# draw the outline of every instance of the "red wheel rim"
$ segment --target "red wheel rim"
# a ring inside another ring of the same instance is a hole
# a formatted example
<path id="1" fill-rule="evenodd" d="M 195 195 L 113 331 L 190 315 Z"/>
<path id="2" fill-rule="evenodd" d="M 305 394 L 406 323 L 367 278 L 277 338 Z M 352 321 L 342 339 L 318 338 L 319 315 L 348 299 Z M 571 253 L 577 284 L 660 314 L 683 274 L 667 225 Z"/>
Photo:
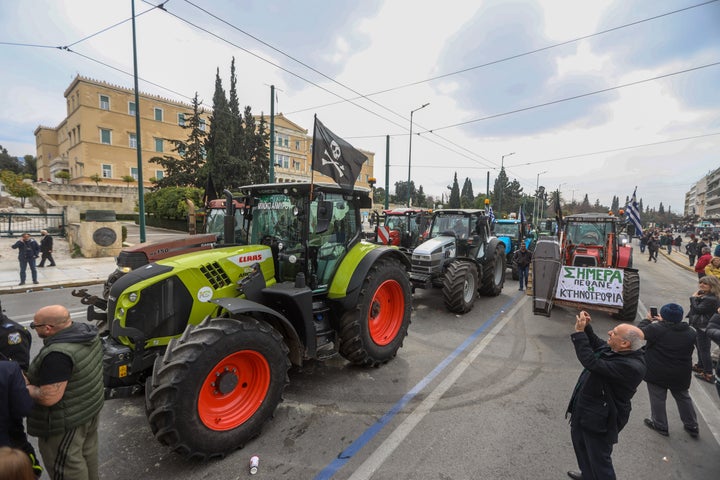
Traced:
<path id="1" fill-rule="evenodd" d="M 229 355 L 220 361 L 207 376 L 201 388 L 198 400 L 198 414 L 204 425 L 213 430 L 222 431 L 233 429 L 241 425 L 252 417 L 259 408 L 264 400 L 270 385 L 271 373 L 268 363 L 264 356 L 258 352 L 249 350 L 242 350 Z"/>
<path id="2" fill-rule="evenodd" d="M 405 300 L 402 287 L 396 280 L 385 280 L 376 291 L 371 301 L 368 316 L 368 321 L 370 336 L 375 343 L 382 346 L 389 344 L 395 339 L 400 329 L 403 322 L 405 307 Z"/>

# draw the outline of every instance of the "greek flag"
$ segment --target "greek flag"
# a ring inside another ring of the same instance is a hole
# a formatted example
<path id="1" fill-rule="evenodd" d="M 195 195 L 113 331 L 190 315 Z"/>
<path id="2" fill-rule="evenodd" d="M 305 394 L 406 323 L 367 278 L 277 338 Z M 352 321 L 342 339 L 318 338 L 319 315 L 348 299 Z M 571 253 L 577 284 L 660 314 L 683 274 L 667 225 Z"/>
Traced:
<path id="1" fill-rule="evenodd" d="M 487 213 L 490 219 L 490 224 L 495 223 L 495 218 L 492 207 L 490 206 Z"/>
<path id="2" fill-rule="evenodd" d="M 626 213 L 627 217 L 631 223 L 635 226 L 635 235 L 639 237 L 642 236 L 642 226 L 636 198 L 636 192 L 637 188 L 636 186 L 629 204 L 626 207 Z"/>
<path id="3" fill-rule="evenodd" d="M 522 225 L 526 223 L 526 219 L 523 206 L 521 205 L 519 209 L 518 217 Z"/>

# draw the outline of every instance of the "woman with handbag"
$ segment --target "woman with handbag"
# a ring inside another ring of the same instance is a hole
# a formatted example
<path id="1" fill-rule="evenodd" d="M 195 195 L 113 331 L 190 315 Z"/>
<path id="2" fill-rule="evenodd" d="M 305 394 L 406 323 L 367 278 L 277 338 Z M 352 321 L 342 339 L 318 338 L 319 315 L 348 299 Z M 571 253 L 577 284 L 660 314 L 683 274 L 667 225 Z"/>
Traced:
<path id="1" fill-rule="evenodd" d="M 696 373 L 695 376 L 710 383 L 716 383 L 712 372 L 711 347 L 710 340 L 705 331 L 707 327 L 710 317 L 716 312 L 720 299 L 720 280 L 713 276 L 704 276 L 699 281 L 699 289 L 690 297 L 689 324 L 697 331 L 696 344 L 698 356 L 698 363 L 693 365 L 693 369 Z"/>

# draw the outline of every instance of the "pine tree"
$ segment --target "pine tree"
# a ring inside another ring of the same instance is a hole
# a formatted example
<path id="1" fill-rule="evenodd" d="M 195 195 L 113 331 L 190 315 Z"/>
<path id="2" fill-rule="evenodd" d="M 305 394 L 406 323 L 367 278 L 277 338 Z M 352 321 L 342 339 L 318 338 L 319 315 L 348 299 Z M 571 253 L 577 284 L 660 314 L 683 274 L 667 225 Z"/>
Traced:
<path id="1" fill-rule="evenodd" d="M 269 132 L 263 115 L 261 115 L 259 124 L 257 123 L 251 111 L 251 106 L 246 106 L 244 114 L 244 121 L 245 125 L 243 137 L 243 146 L 241 158 L 246 165 L 248 174 L 246 184 L 268 183 L 269 179 L 269 151 L 268 146 Z"/>
<path id="2" fill-rule="evenodd" d="M 455 172 L 449 200 L 448 205 L 449 208 L 461 208 L 460 190 L 457 178 L 457 172 Z"/>
<path id="3" fill-rule="evenodd" d="M 226 95 L 223 87 L 218 68 L 216 72 L 215 89 L 213 97 L 213 111 L 210 117 L 210 132 L 207 138 L 207 154 L 208 170 L 218 191 L 224 190 L 229 184 L 229 180 L 238 177 L 230 157 L 232 116 Z"/>
<path id="4" fill-rule="evenodd" d="M 499 210 L 507 211 L 505 198 L 508 185 L 508 178 L 503 166 L 495 181 L 493 188 L 492 196 L 494 207 L 498 210 L 494 212 L 497 218 L 502 218 L 502 212 Z"/>
<path id="5" fill-rule="evenodd" d="M 185 187 L 192 186 L 199 188 L 203 187 L 206 179 L 205 156 L 205 145 L 207 133 L 201 129 L 200 103 L 197 92 L 192 101 L 193 112 L 185 114 L 187 118 L 182 128 L 189 131 L 186 141 L 167 139 L 173 146 L 172 151 L 177 154 L 179 158 L 167 155 L 160 157 L 154 157 L 149 160 L 150 163 L 156 163 L 162 166 L 165 172 L 163 178 L 155 180 L 154 187 L 161 188 L 175 186 Z"/>

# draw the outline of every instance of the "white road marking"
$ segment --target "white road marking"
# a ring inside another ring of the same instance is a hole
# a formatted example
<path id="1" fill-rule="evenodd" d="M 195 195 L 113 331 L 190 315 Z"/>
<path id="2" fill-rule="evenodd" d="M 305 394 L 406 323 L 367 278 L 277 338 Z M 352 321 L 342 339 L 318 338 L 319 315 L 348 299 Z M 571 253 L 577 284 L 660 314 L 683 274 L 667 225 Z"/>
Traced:
<path id="1" fill-rule="evenodd" d="M 526 302 L 529 297 L 524 295 L 505 316 L 478 344 L 473 350 L 469 352 L 433 391 L 408 416 L 368 458 L 362 464 L 350 477 L 349 480 L 361 480 L 370 479 L 374 473 L 378 471 L 387 459 L 437 403 L 447 391 L 460 377 L 464 372 Z"/>

